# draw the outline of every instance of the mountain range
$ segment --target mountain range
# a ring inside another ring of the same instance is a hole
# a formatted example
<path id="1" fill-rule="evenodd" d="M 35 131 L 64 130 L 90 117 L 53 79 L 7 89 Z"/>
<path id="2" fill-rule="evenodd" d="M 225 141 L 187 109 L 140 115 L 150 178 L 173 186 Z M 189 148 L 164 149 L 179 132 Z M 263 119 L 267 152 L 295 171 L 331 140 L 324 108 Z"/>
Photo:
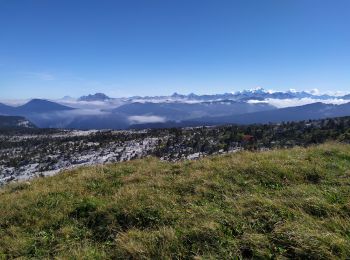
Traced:
<path id="1" fill-rule="evenodd" d="M 175 101 L 203 101 L 228 100 L 239 101 L 258 100 L 262 101 L 268 99 L 301 99 L 306 98 L 322 100 L 333 99 L 350 99 L 350 95 L 345 95 L 341 96 L 337 95 L 317 94 L 317 91 L 299 91 L 291 90 L 284 92 L 280 91 L 276 91 L 266 90 L 262 88 L 256 88 L 254 89 L 239 91 L 233 93 L 229 93 L 206 95 L 197 95 L 193 93 L 186 95 L 175 93 L 169 96 L 140 97 L 136 96 L 129 99 L 136 100 L 151 100 L 166 101 L 170 102 Z"/>
<path id="2" fill-rule="evenodd" d="M 191 102 L 217 101 L 222 100 L 243 101 L 254 100 L 258 100 L 262 101 L 268 99 L 301 99 L 306 98 L 322 100 L 335 99 L 343 99 L 350 100 L 350 94 L 343 95 L 321 94 L 316 94 L 319 92 L 317 90 L 311 91 L 303 91 L 289 90 L 284 92 L 282 91 L 276 91 L 266 90 L 262 88 L 256 88 L 254 89 L 246 90 L 229 93 L 196 95 L 198 94 L 191 93 L 187 95 L 183 94 L 180 94 L 176 92 L 171 95 L 165 96 L 135 96 L 123 98 L 113 98 L 103 93 L 98 93 L 82 96 L 76 99 L 78 101 L 92 102 L 93 101 L 109 101 L 119 99 L 124 101 L 135 102 L 139 101 L 148 102 L 173 102 L 177 101 L 184 102 L 186 101 Z M 62 99 L 74 99 L 68 96 L 67 96 Z"/>
<path id="3" fill-rule="evenodd" d="M 0 115 L 25 117 L 39 127 L 48 128 L 104 129 L 117 129 L 159 127 L 168 127 L 225 124 L 252 124 L 273 122 L 307 120 L 350 115 L 350 95 L 337 96 L 333 95 L 319 95 L 304 91 L 299 92 L 295 91 L 277 92 L 269 91 L 260 88 L 256 89 L 240 91 L 240 92 L 209 95 L 198 95 L 194 94 L 184 95 L 175 93 L 170 96 L 151 96 L 143 97 L 137 96 L 125 98 L 112 98 L 102 93 L 92 94 L 75 99 L 66 97 L 59 100 L 52 100 L 34 99 L 20 106 L 12 106 L 0 103 Z M 284 102 L 288 107 L 283 106 Z"/>
<path id="4" fill-rule="evenodd" d="M 300 106 L 277 109 L 266 111 L 261 111 L 259 112 L 242 114 L 234 116 L 212 117 L 202 118 L 198 119 L 199 122 L 203 122 L 219 124 L 227 123 L 240 124 L 256 124 L 275 123 L 291 121 L 298 121 L 307 120 L 328 118 L 337 117 L 341 117 L 350 115 L 350 103 L 342 104 L 343 105 L 326 104 L 319 102 L 316 103 Z"/>

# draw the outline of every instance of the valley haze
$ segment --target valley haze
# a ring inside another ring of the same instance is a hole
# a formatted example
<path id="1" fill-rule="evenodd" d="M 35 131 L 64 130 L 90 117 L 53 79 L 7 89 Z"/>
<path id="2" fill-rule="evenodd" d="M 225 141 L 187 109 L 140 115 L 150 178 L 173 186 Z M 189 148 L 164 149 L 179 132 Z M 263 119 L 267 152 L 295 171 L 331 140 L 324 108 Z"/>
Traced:
<path id="1" fill-rule="evenodd" d="M 314 119 L 343 116 L 349 115 L 350 94 L 320 94 L 318 90 L 306 91 L 289 90 L 284 92 L 267 90 L 256 88 L 231 93 L 199 95 L 193 93 L 186 95 L 175 93 L 168 96 L 137 96 L 121 98 L 114 98 L 101 93 L 91 94 L 77 98 L 67 96 L 63 98 L 54 100 L 38 99 L 9 101 L 4 100 L 0 105 L 0 115 L 9 116 L 23 116 L 29 120 L 38 127 L 43 128 L 97 129 L 118 129 L 166 127 L 179 126 L 177 127 L 208 125 L 215 125 L 235 123 L 240 124 L 249 124 Z"/>

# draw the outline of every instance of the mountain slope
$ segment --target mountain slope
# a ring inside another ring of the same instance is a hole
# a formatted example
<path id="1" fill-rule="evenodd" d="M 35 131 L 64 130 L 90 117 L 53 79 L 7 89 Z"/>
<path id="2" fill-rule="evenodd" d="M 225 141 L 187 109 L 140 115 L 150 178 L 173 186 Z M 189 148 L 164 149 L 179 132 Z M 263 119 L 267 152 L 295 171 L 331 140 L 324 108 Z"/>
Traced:
<path id="1" fill-rule="evenodd" d="M 12 114 L 13 110 L 14 112 L 14 107 L 10 106 L 0 103 L 0 115 L 8 115 Z"/>
<path id="2" fill-rule="evenodd" d="M 129 125 L 129 121 L 125 117 L 118 114 L 108 114 L 106 115 L 101 115 L 93 116 L 95 115 L 84 116 L 80 116 L 75 118 L 69 123 L 65 125 L 65 128 L 74 129 L 81 129 L 85 130 L 94 129 L 126 129 Z"/>
<path id="3" fill-rule="evenodd" d="M 76 109 L 70 107 L 59 104 L 51 101 L 39 99 L 33 99 L 25 104 L 17 107 L 8 106 L 4 105 L 0 106 L 0 115 L 22 116 L 27 118 L 37 126 L 43 128 L 56 128 L 65 127 L 67 123 L 71 121 L 71 117 L 70 112 Z"/>
<path id="4" fill-rule="evenodd" d="M 73 110 L 73 108 L 67 106 L 61 105 L 57 103 L 46 100 L 38 99 L 33 99 L 27 103 L 23 105 L 18 107 L 15 109 L 16 113 L 21 113 L 25 114 L 32 113 L 47 113 L 56 111 Z"/>
<path id="5" fill-rule="evenodd" d="M 31 100 L 25 104 L 17 107 L 8 106 L 3 104 L 0 104 L 0 114 L 8 115 L 25 116 L 29 114 L 42 113 L 47 113 L 60 111 L 69 110 L 73 110 L 73 108 L 56 103 L 51 101 L 39 99 L 33 99 Z"/>
<path id="6" fill-rule="evenodd" d="M 326 104 L 318 102 L 311 104 L 302 106 L 292 107 L 285 108 L 267 111 L 258 112 L 254 113 L 249 113 L 242 115 L 235 115 L 220 117 L 207 117 L 196 119 L 197 122 L 210 123 L 227 123 L 244 124 L 267 123 L 271 122 L 276 123 L 284 121 L 298 121 L 315 119 L 319 119 L 331 117 L 335 117 L 350 116 L 350 103 L 339 105 Z"/>
<path id="7" fill-rule="evenodd" d="M 14 116 L 0 116 L 0 128 L 35 128 L 36 126 L 25 118 L 24 117 Z"/>
<path id="8" fill-rule="evenodd" d="M 350 177 L 350 145 L 327 144 L 315 147 L 255 153 L 246 152 L 208 158 L 193 162 L 167 163 L 152 158 L 124 163 L 77 169 L 53 177 L 35 180 L 31 183 L 22 183 L 11 185 L 0 191 L 0 257 L 7 258 L 82 258 L 127 259 L 208 258 L 217 259 L 243 258 L 344 259 L 350 255 L 349 233 L 350 227 L 349 183 Z"/>

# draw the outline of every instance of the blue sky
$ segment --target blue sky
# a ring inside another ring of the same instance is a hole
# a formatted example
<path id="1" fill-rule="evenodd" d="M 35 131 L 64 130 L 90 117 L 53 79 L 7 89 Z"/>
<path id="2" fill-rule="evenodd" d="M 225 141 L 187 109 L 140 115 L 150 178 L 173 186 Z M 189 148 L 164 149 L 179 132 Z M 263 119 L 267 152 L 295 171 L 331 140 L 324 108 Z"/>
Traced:
<path id="1" fill-rule="evenodd" d="M 176 91 L 182 93 L 215 93 L 230 92 L 260 86 L 267 89 L 284 90 L 292 88 L 300 90 L 317 88 L 323 91 L 350 91 L 350 1 L 345 0 L 155 0 L 19 0 L 0 0 L 0 98 L 29 98 L 33 97 L 58 98 L 66 95 L 75 96 L 97 92 L 103 92 L 115 97 L 137 95 L 157 95 L 170 94 Z"/>

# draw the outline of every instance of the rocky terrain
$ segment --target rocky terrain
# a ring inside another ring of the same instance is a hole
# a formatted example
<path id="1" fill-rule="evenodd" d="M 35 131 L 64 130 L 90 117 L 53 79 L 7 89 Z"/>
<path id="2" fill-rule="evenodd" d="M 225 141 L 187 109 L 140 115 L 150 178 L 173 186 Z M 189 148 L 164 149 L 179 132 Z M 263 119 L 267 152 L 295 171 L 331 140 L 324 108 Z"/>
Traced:
<path id="1" fill-rule="evenodd" d="M 37 176 L 43 176 L 52 175 L 63 169 L 79 166 L 111 162 L 124 161 L 149 155 L 153 152 L 160 138 L 154 138 L 145 136 L 143 132 L 138 132 L 126 131 L 122 132 L 114 131 L 73 131 L 65 130 L 53 133 L 15 134 L 4 134 L 0 135 L 0 141 L 2 144 L 0 151 L 0 183 L 5 183 L 14 180 L 28 179 Z"/>
<path id="2" fill-rule="evenodd" d="M 288 122 L 280 124 L 253 125 L 243 126 L 234 125 L 220 126 L 138 130 L 125 130 L 121 131 L 109 130 L 91 130 L 87 131 L 73 130 L 39 129 L 0 129 L 0 185 L 12 181 L 29 179 L 38 176 L 47 176 L 55 174 L 64 169 L 68 169 L 79 166 L 125 161 L 150 156 L 154 156 L 167 161 L 177 161 L 187 159 L 191 160 L 214 154 L 230 153 L 242 150 L 251 150 L 258 151 L 276 148 L 288 148 L 296 146 L 306 146 L 332 140 L 350 142 L 350 117 L 339 118 L 309 121 L 293 122 Z"/>
<path id="3" fill-rule="evenodd" d="M 182 159 L 197 159 L 208 154 L 230 152 L 242 149 L 236 141 L 233 146 L 224 151 L 212 137 L 208 139 L 208 145 L 210 142 L 211 148 L 201 149 L 187 142 L 191 142 L 196 139 L 197 128 L 181 129 L 181 139 L 178 130 L 160 130 L 120 131 L 104 130 L 106 131 L 94 130 L 87 131 L 69 130 L 39 130 L 30 132 L 6 131 L 0 134 L 0 185 L 12 181 L 29 179 L 38 176 L 49 176 L 57 173 L 61 170 L 79 166 L 117 162 L 146 157 L 151 155 L 160 157 L 162 160 L 175 161 Z"/>

